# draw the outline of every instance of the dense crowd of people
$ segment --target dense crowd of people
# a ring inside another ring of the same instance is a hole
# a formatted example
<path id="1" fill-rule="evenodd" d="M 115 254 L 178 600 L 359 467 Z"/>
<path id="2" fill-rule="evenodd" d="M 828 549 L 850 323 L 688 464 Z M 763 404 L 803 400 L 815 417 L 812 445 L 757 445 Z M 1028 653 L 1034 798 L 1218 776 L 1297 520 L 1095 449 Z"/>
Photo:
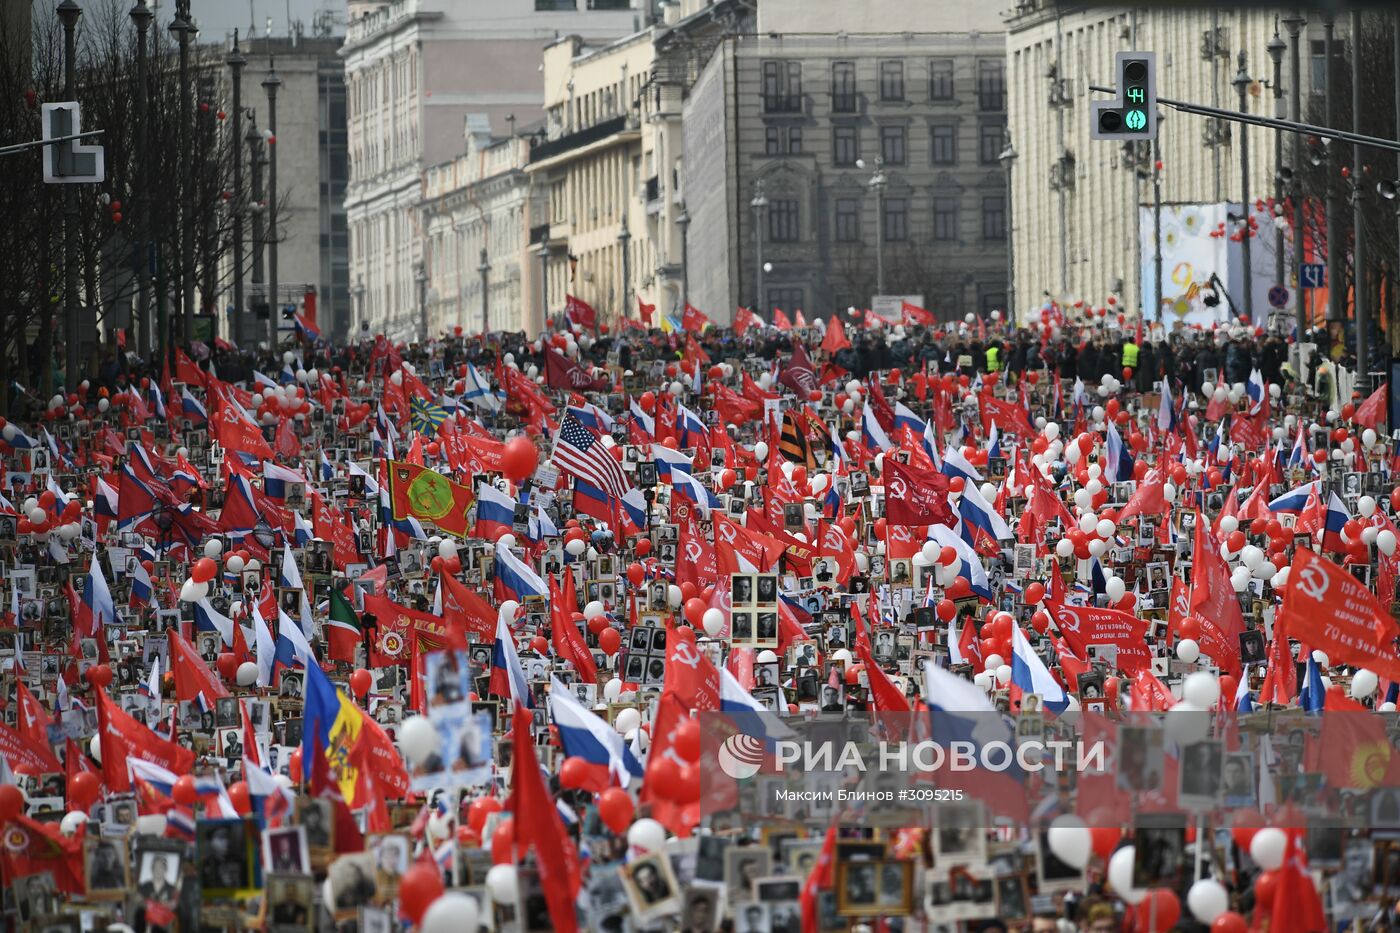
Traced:
<path id="1" fill-rule="evenodd" d="M 718 327 L 693 310 L 661 327 L 563 317 L 548 334 L 444 335 L 425 343 L 323 344 L 307 326 L 275 353 L 198 343 L 151 362 L 114 348 L 89 379 L 64 380 L 51 398 L 12 380 L 0 433 L 1 872 L 9 923 L 34 930 L 256 927 L 275 931 L 678 930 L 794 933 L 845 929 L 1090 931 L 1391 929 L 1400 919 L 1400 787 L 1396 489 L 1386 386 L 1339 398 L 1346 351 L 1317 334 L 1318 356 L 1299 362 L 1286 338 L 1241 326 L 1163 330 L 1107 307 L 1091 314 L 1048 304 L 1037 320 L 941 322 L 909 305 L 898 322 L 859 312 L 797 326 L 748 314 Z"/>

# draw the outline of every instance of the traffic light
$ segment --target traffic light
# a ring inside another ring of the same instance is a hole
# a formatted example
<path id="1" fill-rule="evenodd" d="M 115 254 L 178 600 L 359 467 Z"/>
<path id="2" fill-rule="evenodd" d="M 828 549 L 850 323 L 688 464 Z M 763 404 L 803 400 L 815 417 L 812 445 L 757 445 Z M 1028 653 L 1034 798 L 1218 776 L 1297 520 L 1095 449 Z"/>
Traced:
<path id="1" fill-rule="evenodd" d="M 1114 101 L 1096 101 L 1091 103 L 1091 138 L 1117 140 L 1149 140 L 1155 138 L 1157 127 L 1157 101 L 1155 77 L 1155 52 L 1129 52 L 1119 51 L 1115 57 L 1118 99 Z"/>

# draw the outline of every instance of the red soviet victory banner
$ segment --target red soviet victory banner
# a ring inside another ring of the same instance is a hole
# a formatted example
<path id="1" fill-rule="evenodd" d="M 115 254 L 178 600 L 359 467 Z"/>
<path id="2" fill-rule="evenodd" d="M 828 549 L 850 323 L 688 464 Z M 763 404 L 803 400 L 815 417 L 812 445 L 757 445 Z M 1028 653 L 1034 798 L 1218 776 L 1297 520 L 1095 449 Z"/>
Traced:
<path id="1" fill-rule="evenodd" d="M 1117 647 L 1117 667 L 1126 673 L 1133 674 L 1151 667 L 1151 653 L 1145 642 L 1146 621 L 1130 613 L 1113 609 L 1075 606 L 1047 603 L 1063 637 L 1079 658 L 1087 658 L 1087 647 L 1095 645 L 1113 645 Z"/>
<path id="2" fill-rule="evenodd" d="M 948 504 L 949 479 L 938 472 L 921 476 L 914 470 L 887 457 L 882 464 L 885 475 L 886 515 L 889 525 L 902 525 L 953 524 L 954 516 Z"/>
<path id="3" fill-rule="evenodd" d="M 605 391 L 612 385 L 606 376 L 595 378 L 585 367 L 553 349 L 545 347 L 546 383 L 551 388 L 578 391 Z"/>
<path id="4" fill-rule="evenodd" d="M 1332 661 L 1367 668 L 1388 679 L 1400 681 L 1400 660 L 1391 644 L 1392 626 L 1389 618 L 1368 588 L 1343 568 L 1305 549 L 1298 549 L 1284 591 L 1279 627 L 1282 634 L 1324 651 Z"/>

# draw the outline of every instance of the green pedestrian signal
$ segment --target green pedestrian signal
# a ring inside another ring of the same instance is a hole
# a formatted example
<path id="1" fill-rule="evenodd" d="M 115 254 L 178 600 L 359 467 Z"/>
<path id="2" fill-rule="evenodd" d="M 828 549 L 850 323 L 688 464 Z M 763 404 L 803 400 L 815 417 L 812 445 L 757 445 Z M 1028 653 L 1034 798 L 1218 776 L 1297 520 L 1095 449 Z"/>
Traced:
<path id="1" fill-rule="evenodd" d="M 1091 138 L 1124 141 L 1154 139 L 1156 134 L 1156 119 L 1155 52 L 1116 52 L 1115 59 L 1118 99 L 1113 101 L 1097 101 L 1091 103 Z"/>

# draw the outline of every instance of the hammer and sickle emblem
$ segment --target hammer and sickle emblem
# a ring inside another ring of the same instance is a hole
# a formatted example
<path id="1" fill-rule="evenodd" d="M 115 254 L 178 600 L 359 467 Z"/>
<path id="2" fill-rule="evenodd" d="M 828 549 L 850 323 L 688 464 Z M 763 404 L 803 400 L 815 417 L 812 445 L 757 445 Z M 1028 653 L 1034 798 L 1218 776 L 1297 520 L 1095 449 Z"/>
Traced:
<path id="1" fill-rule="evenodd" d="M 907 485 L 902 477 L 894 477 L 890 479 L 889 488 L 889 496 L 902 499 L 908 496 L 908 491 Z"/>
<path id="2" fill-rule="evenodd" d="M 687 541 L 686 548 L 686 553 L 687 559 L 693 562 L 697 562 L 703 554 L 699 543 L 693 540 Z"/>
<path id="3" fill-rule="evenodd" d="M 1330 585 L 1325 573 L 1315 567 L 1309 567 L 1302 570 L 1299 575 L 1298 586 L 1303 593 L 1317 601 L 1321 602 Z"/>
<path id="4" fill-rule="evenodd" d="M 732 544 L 736 540 L 737 535 L 733 527 L 727 523 L 718 526 L 721 537 L 725 543 Z"/>
<path id="5" fill-rule="evenodd" d="M 695 650 L 688 641 L 679 641 L 677 646 L 672 655 L 672 660 L 690 667 L 692 670 L 697 669 L 699 663 L 701 659 L 699 654 Z"/>

